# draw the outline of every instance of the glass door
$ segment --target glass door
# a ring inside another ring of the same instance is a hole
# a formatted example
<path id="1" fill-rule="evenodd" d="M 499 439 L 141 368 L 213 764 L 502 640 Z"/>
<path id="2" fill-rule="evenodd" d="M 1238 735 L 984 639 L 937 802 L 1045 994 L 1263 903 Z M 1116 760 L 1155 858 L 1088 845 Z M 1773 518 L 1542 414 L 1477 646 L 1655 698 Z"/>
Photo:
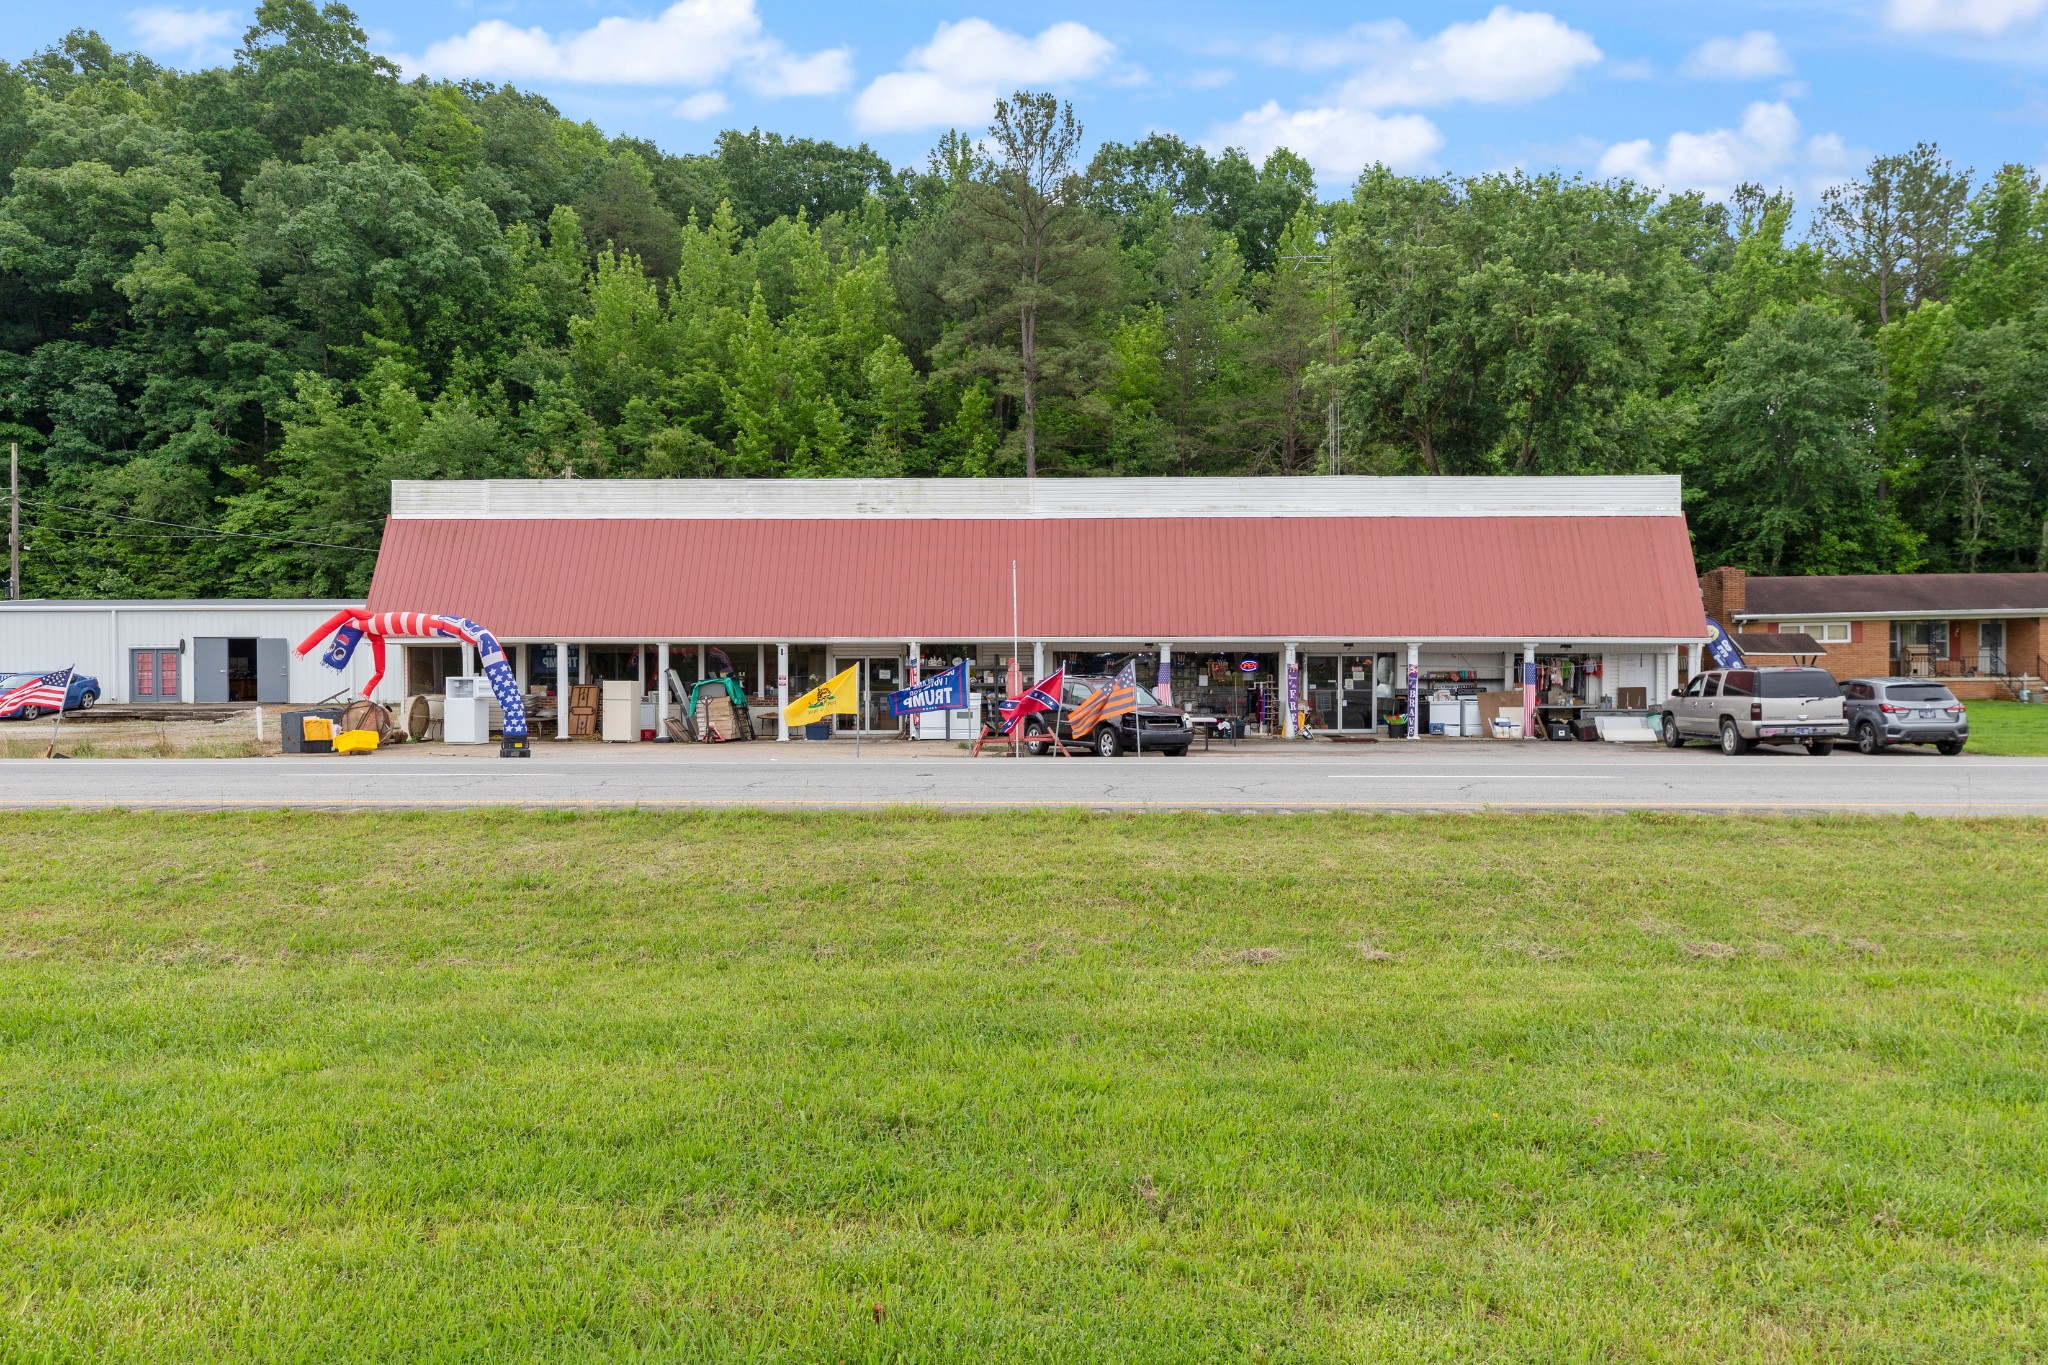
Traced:
<path id="1" fill-rule="evenodd" d="M 855 680 L 860 689 L 857 714 L 841 714 L 835 717 L 835 729 L 849 733 L 857 728 L 869 733 L 896 730 L 899 724 L 889 714 L 889 695 L 905 686 L 906 663 L 901 655 L 839 655 L 828 665 L 832 675 L 858 663 L 865 665 Z"/>
<path id="2" fill-rule="evenodd" d="M 1312 723 L 1318 730 L 1333 731 L 1337 728 L 1341 681 L 1341 657 L 1336 655 L 1307 655 L 1304 661 L 1303 676 L 1303 708 L 1312 718 Z"/>

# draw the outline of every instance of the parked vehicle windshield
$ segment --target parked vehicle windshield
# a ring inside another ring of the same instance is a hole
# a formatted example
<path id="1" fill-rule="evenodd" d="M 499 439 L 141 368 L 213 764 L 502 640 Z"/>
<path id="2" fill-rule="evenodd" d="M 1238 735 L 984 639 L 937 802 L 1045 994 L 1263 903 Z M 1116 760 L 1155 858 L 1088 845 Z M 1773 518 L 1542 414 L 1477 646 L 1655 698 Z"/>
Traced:
<path id="1" fill-rule="evenodd" d="M 1887 689 L 1887 699 L 1903 702 L 1946 705 L 1955 703 L 1954 695 L 1945 686 L 1937 684 L 1896 685 Z"/>
<path id="2" fill-rule="evenodd" d="M 1838 697 L 1842 695 L 1839 683 L 1823 669 L 1790 669 L 1758 673 L 1758 695 L 1763 698 L 1777 699 Z"/>

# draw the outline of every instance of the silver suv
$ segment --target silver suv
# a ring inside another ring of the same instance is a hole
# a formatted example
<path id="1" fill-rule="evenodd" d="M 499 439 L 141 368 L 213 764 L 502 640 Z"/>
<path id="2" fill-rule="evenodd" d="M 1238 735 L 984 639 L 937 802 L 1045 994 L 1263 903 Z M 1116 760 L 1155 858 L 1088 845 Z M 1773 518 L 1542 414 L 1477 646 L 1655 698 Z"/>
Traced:
<path id="1" fill-rule="evenodd" d="M 1967 709 L 1942 682 L 1931 679 L 1867 678 L 1844 681 L 1846 713 L 1860 751 L 1873 755 L 1894 744 L 1931 744 L 1945 757 L 1962 753 L 1968 737 Z"/>
<path id="2" fill-rule="evenodd" d="M 1763 667 L 1713 670 L 1698 675 L 1668 699 L 1661 721 L 1662 742 L 1669 748 L 1679 748 L 1689 739 L 1716 739 L 1724 754 L 1746 753 L 1757 744 L 1803 744 L 1811 755 L 1829 755 L 1835 742 L 1850 735 L 1841 686 L 1824 669 L 1805 667 Z"/>

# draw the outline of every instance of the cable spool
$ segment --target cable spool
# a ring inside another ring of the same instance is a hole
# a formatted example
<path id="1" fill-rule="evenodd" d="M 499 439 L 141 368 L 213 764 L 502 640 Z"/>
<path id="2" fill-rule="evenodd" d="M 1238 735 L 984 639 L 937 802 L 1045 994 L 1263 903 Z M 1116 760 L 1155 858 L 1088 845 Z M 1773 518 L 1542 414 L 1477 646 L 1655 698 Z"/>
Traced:
<path id="1" fill-rule="evenodd" d="M 415 694 L 404 701 L 405 731 L 413 742 L 437 741 L 441 736 L 443 697 L 429 694 Z"/>
<path id="2" fill-rule="evenodd" d="M 381 736 L 392 730 L 392 719 L 388 710 L 381 704 L 365 699 L 360 699 L 348 704 L 342 714 L 339 730 L 368 730 Z"/>

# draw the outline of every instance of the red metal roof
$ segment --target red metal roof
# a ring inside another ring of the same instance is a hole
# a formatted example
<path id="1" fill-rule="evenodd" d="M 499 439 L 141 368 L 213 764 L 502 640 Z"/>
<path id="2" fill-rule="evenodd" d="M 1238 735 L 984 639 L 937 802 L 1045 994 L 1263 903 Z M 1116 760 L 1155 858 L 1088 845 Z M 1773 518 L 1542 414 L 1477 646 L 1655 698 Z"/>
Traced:
<path id="1" fill-rule="evenodd" d="M 1706 635 L 1692 552 L 1682 516 L 1490 516 L 1476 517 L 937 519 L 394 519 L 388 522 L 368 600 L 370 611 L 458 612 L 511 639 L 997 641 L 1011 636 L 1010 566 L 1016 560 L 1020 625 L 1027 640 L 1698 639 Z"/>

